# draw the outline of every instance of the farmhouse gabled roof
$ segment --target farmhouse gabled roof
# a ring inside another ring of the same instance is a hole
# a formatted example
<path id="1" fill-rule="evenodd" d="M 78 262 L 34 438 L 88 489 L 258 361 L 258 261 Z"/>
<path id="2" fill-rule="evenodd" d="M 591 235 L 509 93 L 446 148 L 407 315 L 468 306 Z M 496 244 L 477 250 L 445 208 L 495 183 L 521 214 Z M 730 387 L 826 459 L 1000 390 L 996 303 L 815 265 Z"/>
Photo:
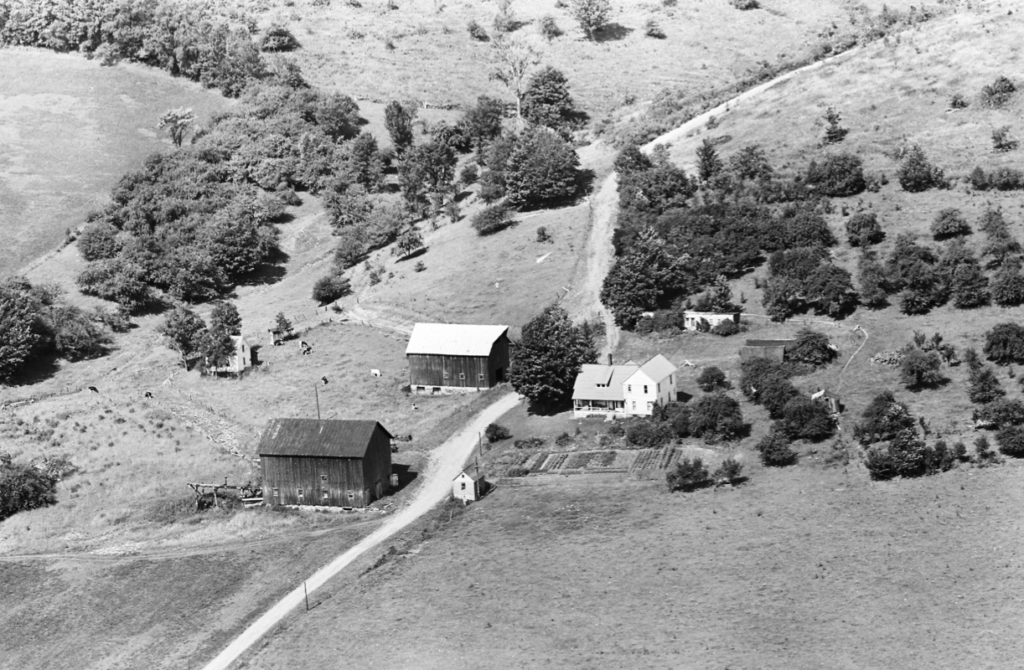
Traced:
<path id="1" fill-rule="evenodd" d="M 380 422 L 369 420 L 272 419 L 264 431 L 258 447 L 258 455 L 263 456 L 300 456 L 315 457 L 360 458 L 365 457 L 372 435 Z M 391 438 L 390 433 L 381 426 L 382 430 Z"/>
<path id="2" fill-rule="evenodd" d="M 478 470 L 471 471 L 468 469 L 459 473 L 453 480 L 454 481 L 459 479 L 465 476 L 473 481 L 477 481 L 483 478 L 483 474 Z"/>
<path id="3" fill-rule="evenodd" d="M 677 371 L 677 367 L 675 366 L 661 354 L 657 354 L 640 366 L 639 370 L 648 376 L 652 381 L 659 382 L 666 378 Z"/>
<path id="4" fill-rule="evenodd" d="M 615 400 L 620 401 L 624 400 L 623 382 L 640 368 L 636 364 L 628 363 L 623 365 L 605 365 L 583 364 L 574 384 L 573 400 L 599 400 L 606 401 Z"/>
<path id="5" fill-rule="evenodd" d="M 443 324 L 438 323 L 416 323 L 406 350 L 406 355 L 486 356 L 490 354 L 494 342 L 507 332 L 508 326 L 500 325 Z"/>

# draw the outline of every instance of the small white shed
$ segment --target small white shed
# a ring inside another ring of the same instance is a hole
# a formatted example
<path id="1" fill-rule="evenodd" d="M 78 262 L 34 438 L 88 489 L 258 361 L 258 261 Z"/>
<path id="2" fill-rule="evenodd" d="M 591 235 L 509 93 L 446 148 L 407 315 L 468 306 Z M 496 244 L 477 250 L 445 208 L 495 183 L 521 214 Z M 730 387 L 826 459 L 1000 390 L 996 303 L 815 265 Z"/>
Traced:
<path id="1" fill-rule="evenodd" d="M 452 492 L 453 498 L 460 500 L 473 502 L 479 500 L 482 495 L 484 482 L 483 475 L 478 471 L 471 472 L 464 470 L 459 475 L 454 478 Z"/>

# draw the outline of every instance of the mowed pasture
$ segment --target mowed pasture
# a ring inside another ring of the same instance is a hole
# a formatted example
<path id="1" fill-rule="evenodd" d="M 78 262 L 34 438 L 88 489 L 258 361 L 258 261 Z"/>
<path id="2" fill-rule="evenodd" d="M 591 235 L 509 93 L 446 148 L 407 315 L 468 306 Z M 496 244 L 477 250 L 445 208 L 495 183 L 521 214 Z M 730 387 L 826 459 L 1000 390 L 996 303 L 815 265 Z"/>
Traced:
<path id="1" fill-rule="evenodd" d="M 1020 464 L 994 469 L 961 469 L 923 480 L 874 483 L 836 469 L 802 468 L 757 472 L 741 488 L 668 495 L 662 483 L 606 483 L 584 477 L 559 478 L 555 486 L 503 485 L 423 544 L 412 533 L 384 565 L 360 577 L 356 569 L 330 586 L 331 598 L 311 612 L 294 615 L 248 662 L 247 668 L 277 668 L 298 658 L 323 665 L 344 657 L 347 663 L 371 667 L 432 669 L 485 657 L 496 667 L 678 668 L 713 667 L 782 669 L 1015 667 L 1024 647 L 1017 633 L 1024 623 L 1018 594 L 1023 586 Z"/>
<path id="2" fill-rule="evenodd" d="M 851 27 L 850 3 L 839 0 L 770 0 L 754 11 L 739 11 L 726 0 L 685 0 L 657 3 L 628 0 L 613 3 L 608 28 L 589 42 L 567 7 L 560 8 L 554 0 L 521 0 L 510 5 L 517 31 L 533 43 L 542 61 L 564 71 L 582 108 L 597 118 L 625 104 L 647 101 L 664 88 L 680 86 L 692 89 L 710 89 L 732 83 L 764 61 L 772 62 L 808 53 L 822 41 L 821 34 Z M 490 41 L 472 40 L 467 27 L 471 20 L 483 27 L 492 41 L 498 34 L 493 27 L 497 8 L 494 4 L 423 0 L 314 3 L 310 0 L 276 0 L 272 2 L 241 2 L 259 12 L 261 27 L 275 23 L 288 26 L 303 47 L 295 54 L 311 82 L 361 97 L 404 100 L 411 98 L 438 105 L 471 104 L 479 95 L 508 96 L 489 76 L 495 60 Z M 548 41 L 540 33 L 541 18 L 551 16 L 563 34 Z M 906 0 L 885 3 L 871 0 L 860 4 L 877 13 L 884 5 L 903 10 L 916 3 Z M 666 34 L 663 40 L 645 35 L 647 21 L 652 19 Z"/>
<path id="3" fill-rule="evenodd" d="M 0 50 L 3 96 L 0 100 L 0 228 L 6 241 L 0 252 L 0 274 L 16 273 L 30 262 L 63 243 L 66 230 L 75 231 L 89 211 L 103 207 L 111 189 L 125 172 L 139 168 L 146 155 L 168 149 L 171 143 L 157 127 L 160 115 L 172 107 L 191 107 L 200 123 L 231 104 L 220 94 L 184 80 L 173 79 L 158 71 L 131 65 L 103 67 L 80 56 L 21 48 Z"/>

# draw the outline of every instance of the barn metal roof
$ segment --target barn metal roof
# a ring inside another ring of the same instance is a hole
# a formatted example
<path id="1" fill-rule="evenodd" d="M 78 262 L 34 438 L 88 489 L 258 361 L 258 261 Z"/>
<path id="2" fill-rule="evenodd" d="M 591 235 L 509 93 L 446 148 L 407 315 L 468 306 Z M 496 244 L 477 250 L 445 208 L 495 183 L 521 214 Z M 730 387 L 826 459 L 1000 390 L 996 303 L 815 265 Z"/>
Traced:
<path id="1" fill-rule="evenodd" d="M 615 400 L 620 401 L 624 400 L 623 382 L 640 368 L 636 364 L 614 365 L 583 364 L 574 384 L 573 400 Z"/>
<path id="2" fill-rule="evenodd" d="M 417 323 L 414 327 L 406 351 L 406 355 L 411 355 L 488 356 L 495 341 L 508 331 L 508 325 L 477 325 L 463 324 Z"/>
<path id="3" fill-rule="evenodd" d="M 747 339 L 744 346 L 759 347 L 773 347 L 788 346 L 796 343 L 796 339 Z"/>
<path id="4" fill-rule="evenodd" d="M 263 456 L 297 456 L 351 458 L 360 458 L 364 457 L 375 429 L 380 423 L 372 420 L 272 419 L 263 433 L 258 448 L 258 455 Z M 382 430 L 391 438 L 390 433 L 381 426 Z"/>

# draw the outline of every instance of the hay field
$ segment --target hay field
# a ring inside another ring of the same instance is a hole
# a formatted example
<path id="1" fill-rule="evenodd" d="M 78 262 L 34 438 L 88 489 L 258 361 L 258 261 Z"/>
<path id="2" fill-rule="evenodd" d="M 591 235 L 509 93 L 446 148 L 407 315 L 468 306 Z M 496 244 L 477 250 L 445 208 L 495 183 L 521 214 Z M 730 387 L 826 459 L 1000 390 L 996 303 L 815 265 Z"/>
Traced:
<path id="1" fill-rule="evenodd" d="M 496 667 L 677 668 L 729 667 L 774 669 L 1015 667 L 1024 647 L 1017 633 L 1024 624 L 1018 593 L 1023 586 L 1020 466 L 997 469 L 959 470 L 935 478 L 875 484 L 831 470 L 801 468 L 753 473 L 749 483 L 737 489 L 668 495 L 662 483 L 597 483 L 582 477 L 561 478 L 552 486 L 502 486 L 430 540 L 397 545 L 409 551 L 362 577 L 355 570 L 332 586 L 332 598 L 312 612 L 294 616 L 244 667 L 274 669 L 300 658 L 309 663 L 330 664 L 333 658 L 368 667 L 433 669 L 483 658 Z"/>
<path id="2" fill-rule="evenodd" d="M 842 0 L 765 0 L 757 11 L 738 11 L 726 0 L 681 0 L 661 3 L 636 0 L 614 1 L 610 28 L 594 42 L 589 42 L 566 8 L 557 8 L 555 0 L 519 0 L 510 6 L 520 25 L 517 31 L 532 39 L 544 62 L 564 71 L 582 108 L 598 118 L 623 104 L 627 99 L 644 102 L 666 87 L 709 88 L 731 83 L 761 62 L 808 53 L 821 41 L 819 34 L 849 25 L 853 4 Z M 388 100 L 413 98 L 436 104 L 468 104 L 481 94 L 507 96 L 497 83 L 488 80 L 493 58 L 490 43 L 471 40 L 466 25 L 475 20 L 492 36 L 495 4 L 417 0 L 314 3 L 310 0 L 276 0 L 243 3 L 259 12 L 261 26 L 277 23 L 289 26 L 303 47 L 295 54 L 312 82 L 363 97 Z M 549 41 L 539 35 L 539 21 L 546 15 L 552 16 L 564 34 Z M 896 9 L 906 9 L 915 2 L 869 0 L 859 4 L 877 13 L 884 4 Z M 646 20 L 654 19 L 666 35 L 664 39 L 645 37 Z"/>
<path id="3" fill-rule="evenodd" d="M 110 190 L 125 172 L 139 167 L 146 155 L 169 148 L 170 143 L 156 127 L 160 114 L 172 107 L 192 107 L 200 122 L 231 104 L 219 94 L 184 80 L 173 79 L 156 70 L 126 64 L 107 68 L 76 55 L 21 48 L 0 50 L 0 71 L 4 89 L 0 102 L 0 228 L 6 242 L 0 252 L 0 274 L 11 274 L 63 242 L 66 229 L 76 230 L 89 210 L 100 208 L 107 200 Z"/>

